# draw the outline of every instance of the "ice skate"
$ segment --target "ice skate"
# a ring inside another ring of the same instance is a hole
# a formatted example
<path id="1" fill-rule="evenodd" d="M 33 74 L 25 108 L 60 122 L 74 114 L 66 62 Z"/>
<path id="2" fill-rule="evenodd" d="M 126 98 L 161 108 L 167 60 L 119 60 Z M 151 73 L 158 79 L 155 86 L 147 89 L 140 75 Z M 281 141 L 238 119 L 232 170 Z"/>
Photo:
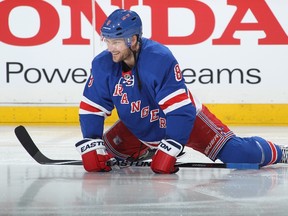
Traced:
<path id="1" fill-rule="evenodd" d="M 282 153 L 282 157 L 280 161 L 280 163 L 288 163 L 288 146 L 287 145 L 285 146 L 280 146 Z"/>

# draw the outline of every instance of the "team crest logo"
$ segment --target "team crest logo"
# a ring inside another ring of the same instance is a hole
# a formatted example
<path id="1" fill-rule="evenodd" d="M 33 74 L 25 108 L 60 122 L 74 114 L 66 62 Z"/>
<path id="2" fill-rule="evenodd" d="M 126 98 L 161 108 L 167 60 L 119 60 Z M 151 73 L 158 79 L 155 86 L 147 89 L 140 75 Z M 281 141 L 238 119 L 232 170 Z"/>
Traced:
<path id="1" fill-rule="evenodd" d="M 121 77 L 119 82 L 120 83 L 126 86 L 134 86 L 134 75 L 131 74 L 131 71 L 127 71 L 129 72 L 123 72 L 122 75 L 122 79 Z"/>

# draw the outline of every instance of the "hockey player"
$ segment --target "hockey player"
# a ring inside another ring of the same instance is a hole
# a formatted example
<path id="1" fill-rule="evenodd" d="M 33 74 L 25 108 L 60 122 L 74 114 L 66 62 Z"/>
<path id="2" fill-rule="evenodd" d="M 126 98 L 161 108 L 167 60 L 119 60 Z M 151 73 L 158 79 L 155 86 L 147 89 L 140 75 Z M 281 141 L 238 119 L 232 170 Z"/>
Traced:
<path id="1" fill-rule="evenodd" d="M 219 159 L 226 163 L 258 163 L 262 166 L 287 161 L 287 155 L 283 154 L 280 147 L 258 136 L 243 138 L 236 135 L 191 94 L 185 85 L 178 62 L 168 48 L 154 41 L 142 37 L 142 21 L 136 12 L 128 10 L 116 9 L 105 21 L 101 29 L 102 39 L 107 45 L 107 49 L 94 58 L 92 65 L 92 73 L 85 87 L 79 111 L 81 128 L 84 139 L 75 144 L 82 157 L 83 165 L 86 171 L 110 171 L 111 167 L 107 165 L 107 161 L 113 157 L 119 160 L 138 161 L 152 157 L 151 168 L 155 173 L 176 173 L 179 169 L 174 166 L 178 156 L 182 154 L 184 146 L 190 147 L 204 154 L 212 160 Z M 120 119 L 109 130 L 104 133 L 104 119 L 110 115 L 115 106 Z"/>

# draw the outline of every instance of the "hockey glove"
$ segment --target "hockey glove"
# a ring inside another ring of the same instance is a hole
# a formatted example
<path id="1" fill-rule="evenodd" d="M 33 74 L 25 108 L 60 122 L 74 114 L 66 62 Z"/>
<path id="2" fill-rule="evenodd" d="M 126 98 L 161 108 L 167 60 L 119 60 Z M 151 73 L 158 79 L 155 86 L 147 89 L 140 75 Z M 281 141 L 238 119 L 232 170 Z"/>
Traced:
<path id="1" fill-rule="evenodd" d="M 183 146 L 179 143 L 171 139 L 164 140 L 164 138 L 160 143 L 158 147 L 158 149 L 156 153 L 152 159 L 151 165 L 151 169 L 156 173 L 163 174 L 170 174 L 175 173 L 179 171 L 179 167 L 175 167 L 176 159 L 176 157 L 182 152 L 183 148 Z"/>
<path id="2" fill-rule="evenodd" d="M 107 152 L 104 143 L 105 142 L 101 139 L 88 139 L 86 138 L 82 140 L 75 144 L 75 146 L 77 150 L 80 154 L 82 158 L 83 165 L 86 171 L 91 172 L 106 172 L 111 171 L 111 167 L 107 165 L 107 161 L 112 158 Z"/>

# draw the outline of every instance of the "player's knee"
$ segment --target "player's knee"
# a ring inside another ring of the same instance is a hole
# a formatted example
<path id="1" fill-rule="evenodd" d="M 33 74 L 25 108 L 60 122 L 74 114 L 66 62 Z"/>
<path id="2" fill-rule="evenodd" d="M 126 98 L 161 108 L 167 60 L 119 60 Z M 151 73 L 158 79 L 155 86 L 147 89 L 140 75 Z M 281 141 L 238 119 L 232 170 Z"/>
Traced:
<path id="1" fill-rule="evenodd" d="M 260 163 L 262 158 L 262 153 L 260 149 L 257 145 L 255 141 L 250 138 L 249 138 L 232 137 L 225 145 L 222 149 L 218 155 L 218 159 L 226 163 Z"/>

